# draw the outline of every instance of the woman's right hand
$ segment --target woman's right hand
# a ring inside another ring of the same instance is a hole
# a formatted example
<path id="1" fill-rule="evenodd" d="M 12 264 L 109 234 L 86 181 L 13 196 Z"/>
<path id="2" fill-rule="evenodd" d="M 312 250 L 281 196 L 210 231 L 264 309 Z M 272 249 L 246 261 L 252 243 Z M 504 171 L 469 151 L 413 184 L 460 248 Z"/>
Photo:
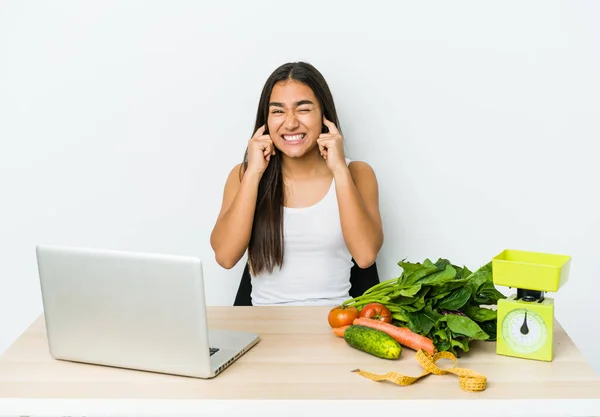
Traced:
<path id="1" fill-rule="evenodd" d="M 255 133 L 248 143 L 248 166 L 246 171 L 261 174 L 265 171 L 269 163 L 271 156 L 275 154 L 275 148 L 269 134 L 264 134 L 266 128 L 263 124 Z"/>

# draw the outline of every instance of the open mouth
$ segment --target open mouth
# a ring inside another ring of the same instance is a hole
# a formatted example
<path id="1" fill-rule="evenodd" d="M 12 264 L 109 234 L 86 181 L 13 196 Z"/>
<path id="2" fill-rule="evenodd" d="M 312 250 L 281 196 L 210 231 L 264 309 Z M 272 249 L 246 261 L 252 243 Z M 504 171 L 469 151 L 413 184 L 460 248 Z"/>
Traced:
<path id="1" fill-rule="evenodd" d="M 302 142 L 306 135 L 307 134 L 301 133 L 300 134 L 288 135 L 282 135 L 282 137 L 286 143 L 291 144 L 293 144 Z"/>

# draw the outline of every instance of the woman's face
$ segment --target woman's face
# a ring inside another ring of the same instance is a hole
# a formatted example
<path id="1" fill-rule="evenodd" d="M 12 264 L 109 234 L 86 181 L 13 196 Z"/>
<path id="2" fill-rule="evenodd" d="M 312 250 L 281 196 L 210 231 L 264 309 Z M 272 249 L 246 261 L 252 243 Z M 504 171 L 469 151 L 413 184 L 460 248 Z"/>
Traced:
<path id="1" fill-rule="evenodd" d="M 317 140 L 322 131 L 323 121 L 321 108 L 311 88 L 299 82 L 291 80 L 277 82 L 272 90 L 269 102 L 269 108 L 267 124 L 271 139 L 279 150 L 289 157 L 299 157 L 303 156 L 316 147 Z"/>

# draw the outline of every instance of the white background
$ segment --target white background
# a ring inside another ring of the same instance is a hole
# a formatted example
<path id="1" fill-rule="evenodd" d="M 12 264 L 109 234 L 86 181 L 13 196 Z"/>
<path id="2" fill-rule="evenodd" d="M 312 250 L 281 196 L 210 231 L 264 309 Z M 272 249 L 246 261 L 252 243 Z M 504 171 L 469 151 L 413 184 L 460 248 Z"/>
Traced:
<path id="1" fill-rule="evenodd" d="M 214 263 L 208 238 L 221 203 L 222 187 L 231 167 L 241 161 L 247 140 L 251 136 L 260 90 L 271 71 L 284 62 L 305 60 L 315 65 L 328 80 L 339 110 L 348 157 L 368 161 L 378 174 L 386 243 L 377 261 L 382 280 L 399 276 L 398 260 L 420 261 L 444 257 L 475 270 L 507 247 L 572 255 L 571 280 L 555 294 L 557 317 L 586 356 L 600 372 L 600 307 L 598 302 L 600 210 L 597 194 L 600 175 L 595 148 L 600 137 L 600 2 L 535 2 L 280 2 L 255 0 L 251 2 L 0 2 L 0 353 L 42 312 L 34 246 L 41 243 L 192 255 L 204 258 L 209 304 L 232 304 L 243 264 L 227 272 Z"/>

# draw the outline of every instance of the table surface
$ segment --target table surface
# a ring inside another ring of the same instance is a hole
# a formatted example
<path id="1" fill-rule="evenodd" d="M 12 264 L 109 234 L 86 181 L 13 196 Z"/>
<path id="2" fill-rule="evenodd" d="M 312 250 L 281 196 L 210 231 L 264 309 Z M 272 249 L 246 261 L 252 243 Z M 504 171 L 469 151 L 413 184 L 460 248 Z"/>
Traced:
<path id="1" fill-rule="evenodd" d="M 586 361 L 559 323 L 555 323 L 555 359 L 551 362 L 533 361 L 502 356 L 495 354 L 495 342 L 473 342 L 471 350 L 458 359 L 457 366 L 470 369 L 487 377 L 487 390 L 473 393 L 461 390 L 457 375 L 427 375 L 412 385 L 402 386 L 387 382 L 375 382 L 350 371 L 358 368 L 380 374 L 392 371 L 411 376 L 418 376 L 424 371 L 416 360 L 414 351 L 405 347 L 400 359 L 392 361 L 378 358 L 350 347 L 343 339 L 334 335 L 327 322 L 327 307 L 208 307 L 208 322 L 212 328 L 257 332 L 261 338 L 260 342 L 214 379 L 207 380 L 54 360 L 49 354 L 43 316 L 39 317 L 0 358 L 0 400 L 36 399 L 183 400 L 370 400 L 574 400 L 592 400 L 595 408 L 600 404 L 600 378 Z M 437 363 L 443 368 L 452 366 L 452 362 L 444 359 Z"/>

